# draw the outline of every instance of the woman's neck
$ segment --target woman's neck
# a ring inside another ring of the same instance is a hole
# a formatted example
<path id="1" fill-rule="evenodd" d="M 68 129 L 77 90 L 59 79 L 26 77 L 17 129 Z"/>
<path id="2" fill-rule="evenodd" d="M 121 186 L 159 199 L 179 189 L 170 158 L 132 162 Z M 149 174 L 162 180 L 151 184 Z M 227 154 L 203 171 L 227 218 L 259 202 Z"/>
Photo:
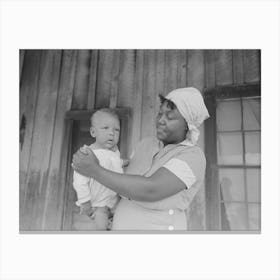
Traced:
<path id="1" fill-rule="evenodd" d="M 168 143 L 161 141 L 164 147 L 168 145 L 173 144 L 175 145 L 180 143 L 184 141 L 186 139 L 181 139 L 183 140 L 180 140 Z"/>

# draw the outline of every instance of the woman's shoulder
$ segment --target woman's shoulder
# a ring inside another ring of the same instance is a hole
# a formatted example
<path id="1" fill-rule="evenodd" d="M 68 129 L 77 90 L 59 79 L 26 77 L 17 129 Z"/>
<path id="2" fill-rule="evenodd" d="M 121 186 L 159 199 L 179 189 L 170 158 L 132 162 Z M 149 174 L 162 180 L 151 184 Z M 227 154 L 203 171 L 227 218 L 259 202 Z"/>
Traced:
<path id="1" fill-rule="evenodd" d="M 193 146 L 189 146 L 184 149 L 181 150 L 174 158 L 181 160 L 187 163 L 188 165 L 195 174 L 200 174 L 201 176 L 205 176 L 204 175 L 206 164 L 206 160 L 205 155 L 203 151 L 199 146 L 195 145 Z"/>
<path id="2" fill-rule="evenodd" d="M 200 159 L 205 160 L 205 155 L 202 149 L 198 145 L 186 146 L 188 145 L 184 146 L 179 153 L 179 155 L 184 155 L 188 157 L 192 156 L 192 157 Z"/>

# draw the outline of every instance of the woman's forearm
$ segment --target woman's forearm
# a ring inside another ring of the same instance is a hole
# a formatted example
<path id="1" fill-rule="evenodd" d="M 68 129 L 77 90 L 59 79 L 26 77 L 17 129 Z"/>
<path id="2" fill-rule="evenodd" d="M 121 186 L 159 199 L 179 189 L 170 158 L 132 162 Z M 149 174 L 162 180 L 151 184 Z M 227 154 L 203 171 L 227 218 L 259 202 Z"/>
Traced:
<path id="1" fill-rule="evenodd" d="M 158 169 L 154 174 L 149 177 L 134 175 L 129 175 L 112 172 L 100 166 L 94 157 L 93 153 L 86 156 L 78 151 L 73 157 L 73 161 L 72 165 L 75 171 L 87 177 L 92 177 L 103 185 L 121 195 L 128 198 L 139 201 L 146 201 L 148 202 L 157 201 L 173 195 L 186 188 L 186 184 L 175 175 L 167 169 L 163 167 Z"/>
<path id="2" fill-rule="evenodd" d="M 105 186 L 109 188 L 119 194 L 123 196 L 134 200 L 141 201 L 152 201 L 159 200 L 155 193 L 156 188 L 155 184 L 152 179 L 143 176 L 133 175 L 128 175 L 116 173 L 108 170 L 100 166 L 95 167 L 93 178 Z"/>

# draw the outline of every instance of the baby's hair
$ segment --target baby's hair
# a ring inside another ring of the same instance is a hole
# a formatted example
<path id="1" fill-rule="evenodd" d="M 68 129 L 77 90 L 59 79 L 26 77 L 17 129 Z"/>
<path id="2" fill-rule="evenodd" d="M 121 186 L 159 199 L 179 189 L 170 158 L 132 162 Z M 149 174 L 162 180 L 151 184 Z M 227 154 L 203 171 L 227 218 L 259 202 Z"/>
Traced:
<path id="1" fill-rule="evenodd" d="M 170 108 L 172 110 L 176 109 L 177 108 L 175 104 L 175 103 L 170 100 L 165 98 L 163 95 L 159 94 L 160 101 L 161 105 L 165 103 L 169 109 Z"/>
<path id="2" fill-rule="evenodd" d="M 90 119 L 91 123 L 92 126 L 94 119 L 97 113 L 98 114 L 100 112 L 106 113 L 111 116 L 117 119 L 118 121 L 119 119 L 119 118 L 115 111 L 113 109 L 109 108 L 103 108 L 99 109 L 93 113 Z"/>

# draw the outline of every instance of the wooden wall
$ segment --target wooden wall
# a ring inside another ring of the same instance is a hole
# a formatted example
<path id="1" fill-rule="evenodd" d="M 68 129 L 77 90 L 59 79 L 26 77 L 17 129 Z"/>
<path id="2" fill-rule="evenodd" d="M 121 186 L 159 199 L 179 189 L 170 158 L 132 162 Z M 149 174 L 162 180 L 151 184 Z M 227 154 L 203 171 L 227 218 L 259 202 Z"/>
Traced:
<path id="1" fill-rule="evenodd" d="M 61 152 L 64 144 L 65 112 L 72 109 L 90 109 L 104 107 L 130 107 L 132 111 L 132 128 L 129 134 L 128 149 L 130 153 L 135 143 L 142 138 L 155 135 L 155 118 L 159 105 L 158 94 L 166 94 L 171 90 L 179 87 L 194 86 L 203 92 L 204 88 L 222 85 L 255 83 L 260 81 L 260 52 L 255 50 L 100 50 L 20 50 L 20 57 L 20 205 L 20 230 L 61 230 L 64 195 L 64 186 L 60 184 L 65 169 L 61 160 L 63 156 Z M 205 192 L 204 187 L 196 197 L 188 213 L 190 229 L 195 230 L 205 229 Z M 202 127 L 200 145 L 204 146 L 204 136 Z"/>

